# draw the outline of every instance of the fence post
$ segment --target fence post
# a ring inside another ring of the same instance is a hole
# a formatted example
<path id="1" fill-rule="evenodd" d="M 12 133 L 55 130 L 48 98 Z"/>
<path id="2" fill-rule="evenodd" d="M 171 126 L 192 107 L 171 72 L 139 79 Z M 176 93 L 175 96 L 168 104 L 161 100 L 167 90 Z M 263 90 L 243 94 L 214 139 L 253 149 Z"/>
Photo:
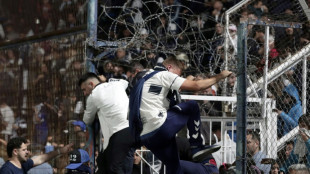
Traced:
<path id="1" fill-rule="evenodd" d="M 247 103 L 246 88 L 246 82 L 247 74 L 246 76 L 247 56 L 247 23 L 243 22 L 238 25 L 238 48 L 237 65 L 238 69 L 237 76 L 237 155 L 236 160 L 237 174 L 245 174 L 246 172 L 246 128 L 247 118 L 246 107 Z"/>
<path id="2" fill-rule="evenodd" d="M 97 24 L 98 4 L 98 0 L 89 0 L 88 4 L 87 23 L 87 40 L 85 44 L 86 48 L 86 53 L 85 70 L 88 72 L 96 72 L 96 69 L 94 65 L 91 60 L 93 59 L 94 55 L 94 49 L 96 48 L 97 44 Z M 89 150 L 92 168 L 94 171 L 95 167 L 95 154 L 96 148 L 95 150 L 96 140 L 95 127 L 96 121 L 94 121 L 92 125 L 93 126 L 87 126 L 89 134 L 89 138 L 87 143 L 89 144 L 88 150 Z"/>
<path id="3" fill-rule="evenodd" d="M 88 4 L 87 23 L 87 34 L 88 36 L 86 44 L 86 67 L 85 67 L 87 72 L 96 72 L 94 64 L 90 61 L 94 56 L 94 49 L 97 45 L 97 17 L 98 11 L 97 13 L 98 7 L 98 0 L 89 0 Z"/>
<path id="4" fill-rule="evenodd" d="M 306 55 L 303 57 L 303 61 L 302 76 L 303 79 L 302 80 L 302 104 L 303 114 L 306 114 L 307 110 L 307 57 L 310 55 Z"/>

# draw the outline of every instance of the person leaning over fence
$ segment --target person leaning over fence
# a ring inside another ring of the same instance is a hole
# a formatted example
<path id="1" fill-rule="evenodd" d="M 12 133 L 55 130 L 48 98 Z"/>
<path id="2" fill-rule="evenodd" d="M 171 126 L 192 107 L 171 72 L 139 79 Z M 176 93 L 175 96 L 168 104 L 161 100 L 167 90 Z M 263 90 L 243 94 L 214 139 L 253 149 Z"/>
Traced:
<path id="1" fill-rule="evenodd" d="M 1 168 L 0 171 L 1 174 L 22 174 L 26 173 L 32 168 L 39 165 L 44 163 L 54 158 L 59 155 L 65 154 L 71 151 L 72 143 L 65 146 L 55 151 L 50 152 L 46 154 L 42 154 L 35 157 L 29 158 L 28 159 L 29 152 L 27 149 L 27 140 L 21 137 L 18 137 L 10 139 L 7 145 L 7 152 L 9 159 Z"/>
<path id="2" fill-rule="evenodd" d="M 231 71 L 223 71 L 210 79 L 195 81 L 189 79 L 185 79 L 179 76 L 184 68 L 184 64 L 173 56 L 169 56 L 163 63 L 164 67 L 164 71 L 158 71 L 150 70 L 135 86 L 131 92 L 130 97 L 130 112 L 129 117 L 130 127 L 135 137 L 136 141 L 144 145 L 153 152 L 155 156 L 161 160 L 167 166 L 167 173 L 173 174 L 186 173 L 204 173 L 210 171 L 214 168 L 218 171 L 215 165 L 203 165 L 200 163 L 196 163 L 180 160 L 179 157 L 175 137 L 177 132 L 183 128 L 187 124 L 189 131 L 189 141 L 192 148 L 193 159 L 198 162 L 202 162 L 206 155 L 218 150 L 221 146 L 208 147 L 203 146 L 203 142 L 200 131 L 200 124 L 201 124 L 199 108 L 197 102 L 193 101 L 184 102 L 173 106 L 169 109 L 169 105 L 172 100 L 167 94 L 172 90 L 183 90 L 198 91 L 207 88 L 230 75 Z"/>
<path id="3" fill-rule="evenodd" d="M 87 98 L 86 103 L 86 108 L 84 112 L 83 121 L 88 125 L 92 124 L 97 113 L 100 123 L 101 129 L 104 139 L 103 148 L 104 148 L 102 161 L 98 161 L 99 173 L 101 172 L 111 174 L 115 173 L 120 174 L 127 173 L 131 173 L 133 164 L 134 149 L 131 148 L 134 146 L 134 140 L 131 136 L 129 128 L 129 124 L 127 118 L 129 100 L 125 90 L 128 86 L 128 82 L 124 80 L 110 78 L 108 83 L 102 83 L 98 76 L 95 74 L 90 72 L 83 75 L 79 80 L 78 84 Z"/>

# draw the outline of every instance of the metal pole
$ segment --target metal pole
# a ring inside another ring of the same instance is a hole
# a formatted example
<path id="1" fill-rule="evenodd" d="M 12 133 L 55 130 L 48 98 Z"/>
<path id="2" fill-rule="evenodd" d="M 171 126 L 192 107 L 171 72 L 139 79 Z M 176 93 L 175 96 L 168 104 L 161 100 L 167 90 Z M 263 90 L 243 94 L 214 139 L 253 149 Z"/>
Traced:
<path id="1" fill-rule="evenodd" d="M 236 160 L 237 174 L 245 174 L 246 172 L 246 127 L 247 119 L 246 106 L 247 102 L 246 89 L 246 81 L 247 77 L 246 73 L 247 59 L 247 40 L 246 42 L 247 34 L 247 24 L 245 23 L 240 23 L 238 27 L 238 54 L 237 61 L 238 59 L 237 87 L 237 140 L 237 158 Z"/>
<path id="2" fill-rule="evenodd" d="M 96 72 L 95 67 L 91 60 L 93 59 L 94 55 L 94 47 L 96 47 L 97 37 L 97 28 L 98 0 L 89 0 L 88 3 L 87 24 L 87 32 L 88 36 L 86 44 L 86 58 L 85 68 L 87 72 Z M 89 138 L 88 142 L 93 142 L 91 143 L 90 144 L 89 151 L 92 163 L 92 169 L 94 169 L 95 165 L 95 154 L 96 148 L 95 150 L 96 141 L 96 137 L 95 130 L 96 132 L 95 126 L 96 122 L 95 122 L 91 125 L 93 126 L 88 126 L 88 130 L 90 135 Z"/>
<path id="3" fill-rule="evenodd" d="M 306 98 L 307 94 L 307 56 L 304 56 L 303 58 L 303 62 L 302 77 L 303 78 L 302 81 L 302 106 L 303 114 L 306 114 L 307 110 L 307 96 Z"/>
<path id="4" fill-rule="evenodd" d="M 86 71 L 91 72 L 96 72 L 95 67 L 93 63 L 90 61 L 93 59 L 94 55 L 94 48 L 96 48 L 97 44 L 97 24 L 98 6 L 98 0 L 89 0 L 88 5 L 87 27 L 87 32 L 88 36 L 86 46 L 86 58 L 87 56 L 86 65 Z"/>
<path id="5" fill-rule="evenodd" d="M 268 58 L 269 48 L 269 26 L 265 26 L 265 38 L 264 47 L 265 47 L 264 51 L 265 63 L 264 68 L 263 85 L 263 89 L 262 112 L 262 117 L 265 118 L 266 116 L 266 105 L 267 91 L 268 79 L 267 81 L 268 66 L 269 56 Z"/>

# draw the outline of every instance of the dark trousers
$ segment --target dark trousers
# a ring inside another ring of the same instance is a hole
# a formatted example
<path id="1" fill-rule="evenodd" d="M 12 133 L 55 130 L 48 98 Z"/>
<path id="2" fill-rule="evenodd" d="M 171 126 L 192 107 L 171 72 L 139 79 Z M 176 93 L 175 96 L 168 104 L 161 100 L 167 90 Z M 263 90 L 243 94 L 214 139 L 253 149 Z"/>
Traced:
<path id="1" fill-rule="evenodd" d="M 134 153 L 135 149 L 133 148 L 134 146 L 134 140 L 131 135 L 129 128 L 125 128 L 125 129 L 115 133 L 110 137 L 108 146 L 107 147 L 104 151 L 102 156 L 103 158 L 99 161 L 97 161 L 99 170 L 97 173 L 104 174 L 131 174 L 133 165 Z"/>
<path id="2" fill-rule="evenodd" d="M 202 140 L 200 132 L 200 115 L 199 108 L 198 104 L 194 101 L 189 101 L 184 103 L 179 104 L 168 110 L 167 118 L 163 125 L 157 130 L 145 135 L 141 137 L 142 144 L 152 151 L 155 156 L 163 162 L 166 166 L 167 174 L 175 174 L 192 173 L 197 174 L 214 173 L 209 171 L 217 170 L 215 166 L 206 166 L 200 163 L 195 163 L 188 161 L 184 161 L 179 159 L 178 150 L 175 137 L 177 132 L 181 129 L 186 125 L 188 126 L 190 139 L 189 140 L 191 146 L 202 146 Z"/>

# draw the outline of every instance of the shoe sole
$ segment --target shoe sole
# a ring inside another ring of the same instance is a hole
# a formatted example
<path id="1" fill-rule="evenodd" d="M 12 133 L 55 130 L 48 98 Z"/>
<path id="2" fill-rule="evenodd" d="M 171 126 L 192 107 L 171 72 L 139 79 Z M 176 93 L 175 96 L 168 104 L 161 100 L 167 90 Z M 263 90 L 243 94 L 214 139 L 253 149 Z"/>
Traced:
<path id="1" fill-rule="evenodd" d="M 222 147 L 220 146 L 215 146 L 217 147 L 209 148 L 205 149 L 200 151 L 196 153 L 192 156 L 192 160 L 195 162 L 202 161 L 211 154 L 217 151 Z"/>

